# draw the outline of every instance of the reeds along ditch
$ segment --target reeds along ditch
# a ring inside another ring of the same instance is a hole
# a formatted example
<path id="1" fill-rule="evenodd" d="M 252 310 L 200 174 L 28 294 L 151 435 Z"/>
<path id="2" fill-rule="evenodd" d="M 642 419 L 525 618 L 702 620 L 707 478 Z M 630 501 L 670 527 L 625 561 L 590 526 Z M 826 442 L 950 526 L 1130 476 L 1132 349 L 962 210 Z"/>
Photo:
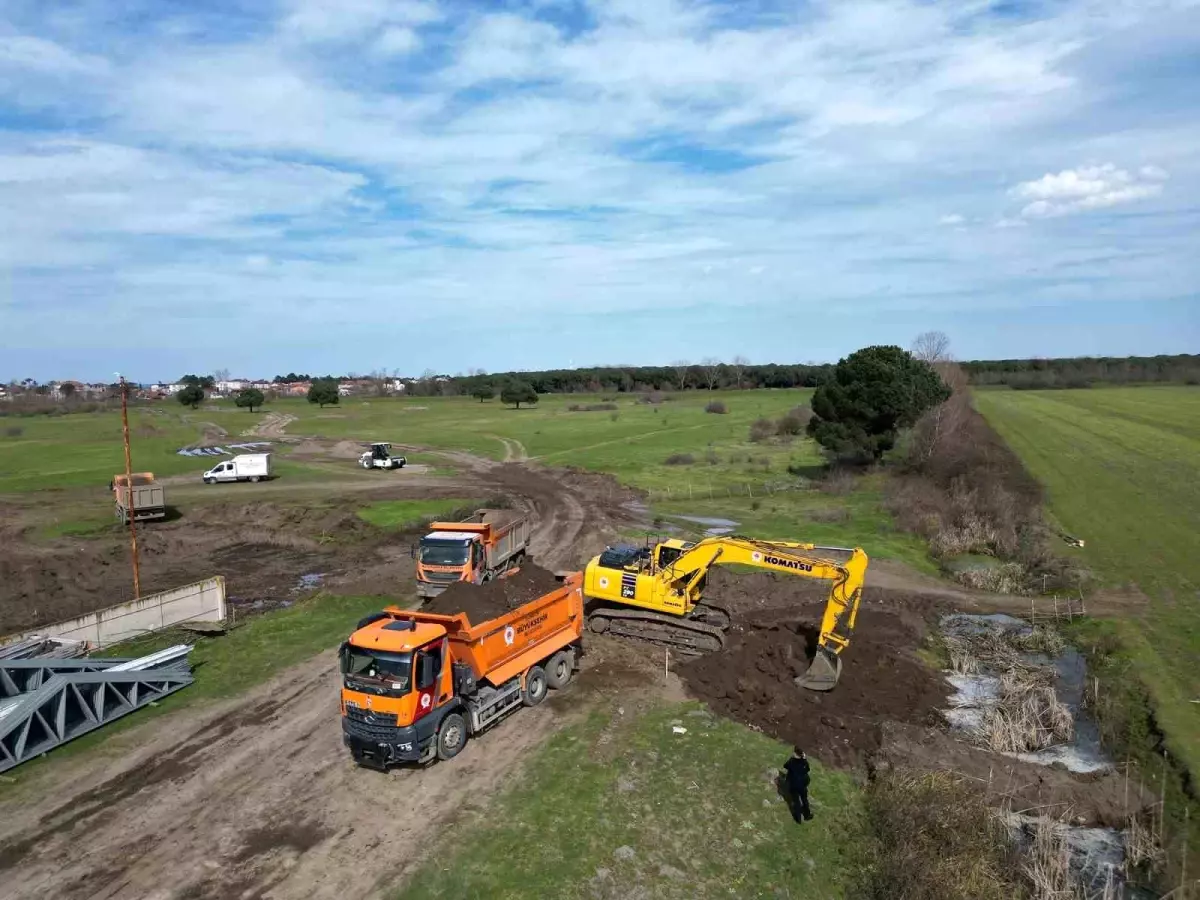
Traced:
<path id="1" fill-rule="evenodd" d="M 979 731 L 984 744 L 993 751 L 1015 753 L 1039 750 L 1072 740 L 1074 736 L 1074 721 L 1070 709 L 1058 700 L 1053 683 L 1053 672 L 1043 667 L 1024 667 L 1009 669 L 1000 676 L 1000 694 L 996 705 L 985 710 Z"/>

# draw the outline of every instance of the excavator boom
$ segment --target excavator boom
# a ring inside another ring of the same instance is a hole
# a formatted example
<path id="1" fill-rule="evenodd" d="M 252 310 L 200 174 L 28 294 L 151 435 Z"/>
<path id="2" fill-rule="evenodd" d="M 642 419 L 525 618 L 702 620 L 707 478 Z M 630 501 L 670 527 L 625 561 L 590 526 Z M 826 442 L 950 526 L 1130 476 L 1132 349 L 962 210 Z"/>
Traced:
<path id="1" fill-rule="evenodd" d="M 724 610 L 703 602 L 703 592 L 709 571 L 715 565 L 740 565 L 832 582 L 822 618 L 816 654 L 808 672 L 796 679 L 798 685 L 814 690 L 828 690 L 836 685 L 841 669 L 840 653 L 848 645 L 856 620 L 868 559 L 860 548 L 822 547 L 809 543 L 760 540 L 732 535 L 708 538 L 695 543 L 673 540 L 650 547 L 611 547 L 587 565 L 584 584 L 586 596 L 600 603 L 589 616 L 590 627 L 661 643 L 691 653 L 720 649 L 730 617 Z"/>

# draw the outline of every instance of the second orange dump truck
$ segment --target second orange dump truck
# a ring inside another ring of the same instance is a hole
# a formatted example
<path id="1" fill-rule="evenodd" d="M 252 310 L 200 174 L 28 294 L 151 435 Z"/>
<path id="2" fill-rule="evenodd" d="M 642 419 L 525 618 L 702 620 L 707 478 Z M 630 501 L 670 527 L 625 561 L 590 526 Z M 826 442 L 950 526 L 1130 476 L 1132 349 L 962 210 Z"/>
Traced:
<path id="1" fill-rule="evenodd" d="M 481 509 L 469 518 L 456 522 L 433 522 L 415 550 L 417 589 L 418 596 L 425 600 L 435 597 L 452 584 L 462 581 L 479 584 L 507 574 L 521 563 L 528 550 L 532 524 L 528 516 L 507 510 Z"/>
<path id="2" fill-rule="evenodd" d="M 442 761 L 456 756 L 471 737 L 520 707 L 537 705 L 545 699 L 548 689 L 564 687 L 573 676 L 581 650 L 583 622 L 582 573 L 566 576 L 562 586 L 500 616 L 473 624 L 466 613 L 439 615 L 390 607 L 361 621 L 357 629 L 339 650 L 342 675 L 341 707 L 344 742 L 358 763 L 380 769 L 394 763 Z"/>

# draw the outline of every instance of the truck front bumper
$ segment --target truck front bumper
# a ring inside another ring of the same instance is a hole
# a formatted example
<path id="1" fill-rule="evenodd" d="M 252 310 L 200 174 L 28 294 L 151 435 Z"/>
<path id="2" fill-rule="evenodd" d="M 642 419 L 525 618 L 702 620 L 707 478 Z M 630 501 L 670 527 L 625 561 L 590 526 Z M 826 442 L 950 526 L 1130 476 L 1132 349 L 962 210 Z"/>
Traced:
<path id="1" fill-rule="evenodd" d="M 388 765 L 419 761 L 423 752 L 422 742 L 414 726 L 371 726 L 342 718 L 343 740 L 357 763 L 384 770 Z M 423 742 L 428 745 L 429 737 Z"/>
<path id="2" fill-rule="evenodd" d="M 426 599 L 431 599 L 438 596 L 453 584 L 459 583 L 457 581 L 448 583 L 422 582 L 417 582 L 417 592 L 419 598 Z"/>

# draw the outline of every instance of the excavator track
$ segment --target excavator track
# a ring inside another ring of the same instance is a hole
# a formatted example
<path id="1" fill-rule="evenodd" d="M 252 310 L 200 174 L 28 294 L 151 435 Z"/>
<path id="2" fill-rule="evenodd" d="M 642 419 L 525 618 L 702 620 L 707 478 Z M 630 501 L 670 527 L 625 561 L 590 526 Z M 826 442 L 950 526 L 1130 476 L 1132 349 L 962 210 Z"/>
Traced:
<path id="1" fill-rule="evenodd" d="M 698 655 L 721 650 L 725 642 L 725 628 L 698 619 L 702 618 L 723 621 L 727 627 L 729 620 L 728 612 L 718 607 L 698 605 L 692 617 L 681 617 L 629 607 L 605 606 L 593 610 L 588 617 L 588 626 L 591 631 L 628 637 L 669 647 L 687 655 Z"/>

